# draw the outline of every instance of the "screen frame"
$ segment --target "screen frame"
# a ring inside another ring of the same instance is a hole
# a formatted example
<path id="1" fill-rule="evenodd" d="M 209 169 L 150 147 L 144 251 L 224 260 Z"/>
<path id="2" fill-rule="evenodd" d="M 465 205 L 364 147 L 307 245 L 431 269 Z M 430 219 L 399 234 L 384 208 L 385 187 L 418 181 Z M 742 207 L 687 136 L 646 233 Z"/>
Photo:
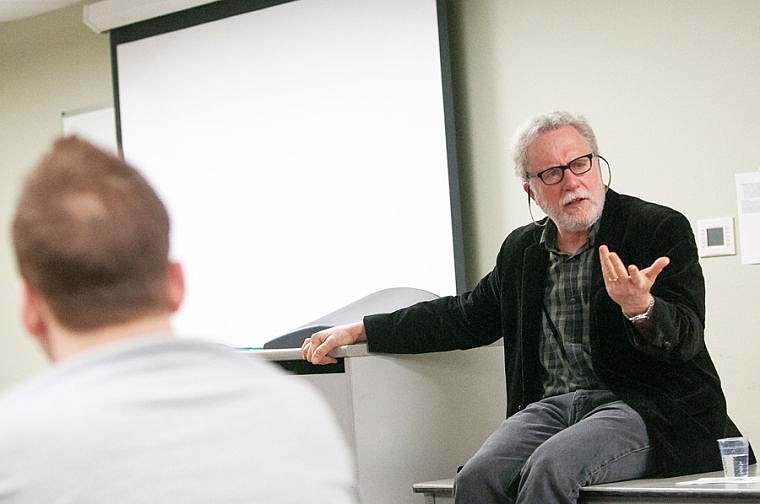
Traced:
<path id="1" fill-rule="evenodd" d="M 116 140 L 119 150 L 123 154 L 122 134 L 119 89 L 118 47 L 122 44 L 211 22 L 261 9 L 304 0 L 221 0 L 114 29 L 110 33 L 110 41 L 114 103 L 114 112 L 116 124 Z M 461 195 L 458 166 L 452 72 L 448 31 L 447 0 L 430 0 L 435 3 L 436 11 L 441 77 L 441 92 L 443 100 L 443 111 L 451 220 L 455 290 L 458 295 L 466 291 Z"/>

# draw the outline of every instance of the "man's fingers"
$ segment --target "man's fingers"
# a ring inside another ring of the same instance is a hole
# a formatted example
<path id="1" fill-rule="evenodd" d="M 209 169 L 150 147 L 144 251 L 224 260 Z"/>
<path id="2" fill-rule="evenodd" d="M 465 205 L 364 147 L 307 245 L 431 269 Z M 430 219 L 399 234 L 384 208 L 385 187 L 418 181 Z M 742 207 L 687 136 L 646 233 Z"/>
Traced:
<path id="1" fill-rule="evenodd" d="M 330 330 L 324 330 L 313 334 L 312 336 L 306 339 L 302 345 L 301 351 L 303 359 L 315 364 L 328 364 L 337 362 L 337 360 L 327 355 L 334 347 L 339 345 L 334 344 L 332 336 L 330 336 Z"/>
<path id="2" fill-rule="evenodd" d="M 609 248 L 605 245 L 601 245 L 599 248 L 600 261 L 603 274 L 607 284 L 610 285 L 628 277 L 628 273 L 625 266 L 622 261 L 616 253 L 609 251 Z"/>
<path id="3" fill-rule="evenodd" d="M 650 284 L 653 284 L 658 276 L 662 271 L 666 267 L 669 265 L 670 261 L 668 257 L 660 257 L 653 263 L 649 267 L 644 269 L 639 272 L 645 276 Z"/>
<path id="4" fill-rule="evenodd" d="M 669 265 L 670 261 L 668 257 L 664 256 L 657 259 L 648 267 L 640 271 L 636 265 L 626 266 L 615 252 L 610 251 L 606 245 L 600 245 L 599 250 L 600 260 L 604 277 L 608 284 L 617 282 L 622 279 L 629 279 L 634 281 L 634 283 L 639 284 L 641 280 L 640 275 L 644 275 L 651 285 L 664 268 Z"/>
<path id="5" fill-rule="evenodd" d="M 337 362 L 337 360 L 327 355 L 332 349 L 338 345 L 334 344 L 332 336 L 323 336 L 320 344 L 313 351 L 311 362 L 315 364 L 328 364 Z"/>
<path id="6" fill-rule="evenodd" d="M 339 346 L 355 344 L 358 341 L 366 341 L 366 336 L 362 322 L 351 323 L 326 329 L 313 334 L 310 338 L 307 338 L 302 346 L 302 354 L 305 359 L 315 364 L 327 364 L 337 362 L 337 359 L 329 356 L 328 353 Z"/>
<path id="7" fill-rule="evenodd" d="M 653 281 L 662 271 L 665 267 L 669 265 L 670 261 L 669 257 L 660 257 L 654 262 L 650 268 L 651 272 L 649 275 Z"/>

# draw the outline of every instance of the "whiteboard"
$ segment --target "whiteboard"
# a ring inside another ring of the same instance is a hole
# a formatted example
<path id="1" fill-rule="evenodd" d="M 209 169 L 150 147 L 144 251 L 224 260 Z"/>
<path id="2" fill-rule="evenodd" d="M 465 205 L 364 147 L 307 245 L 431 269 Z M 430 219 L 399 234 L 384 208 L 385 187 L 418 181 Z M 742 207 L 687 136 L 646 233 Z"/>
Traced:
<path id="1" fill-rule="evenodd" d="M 126 159 L 143 171 L 167 205 L 172 221 L 172 255 L 185 266 L 187 298 L 174 323 L 179 333 L 241 347 L 255 347 L 377 291 L 393 287 L 412 287 L 445 296 L 457 291 L 455 242 L 436 1 L 432 0 L 301 0 L 114 44 L 121 144 Z"/>

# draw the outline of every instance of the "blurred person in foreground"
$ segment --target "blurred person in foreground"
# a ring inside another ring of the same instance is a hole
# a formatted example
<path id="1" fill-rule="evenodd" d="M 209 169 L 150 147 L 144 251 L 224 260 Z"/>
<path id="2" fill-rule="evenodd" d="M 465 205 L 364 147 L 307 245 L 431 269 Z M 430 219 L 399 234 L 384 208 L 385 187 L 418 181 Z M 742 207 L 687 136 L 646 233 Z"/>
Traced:
<path id="1" fill-rule="evenodd" d="M 599 151 L 595 135 L 586 119 L 562 111 L 535 116 L 514 134 L 512 145 L 515 167 L 530 205 L 533 200 L 548 217 L 514 230 L 504 241 L 494 268 L 470 292 L 422 303 L 388 314 L 366 316 L 362 322 L 326 329 L 307 339 L 301 348 L 304 358 L 317 364 L 333 361 L 327 354 L 333 347 L 366 340 L 370 351 L 398 353 L 430 352 L 479 347 L 503 338 L 507 389 L 507 418 L 460 471 L 455 480 L 455 502 L 473 504 L 502 503 L 575 503 L 582 486 L 643 477 L 670 476 L 722 469 L 717 439 L 740 434 L 727 415 L 724 393 L 704 341 L 705 286 L 690 222 L 676 210 L 612 191 L 603 179 L 610 169 Z"/>
<path id="2" fill-rule="evenodd" d="M 54 364 L 49 370 L 4 393 L 0 399 L 0 502 L 37 504 L 202 503 L 355 503 L 354 471 L 350 453 L 331 411 L 312 389 L 258 358 L 242 355 L 221 345 L 173 337 L 169 316 L 179 308 L 184 294 L 182 267 L 169 259 L 169 219 L 166 209 L 146 180 L 124 161 L 74 137 L 60 139 L 26 178 L 16 209 L 12 232 L 21 283 L 23 324 Z"/>

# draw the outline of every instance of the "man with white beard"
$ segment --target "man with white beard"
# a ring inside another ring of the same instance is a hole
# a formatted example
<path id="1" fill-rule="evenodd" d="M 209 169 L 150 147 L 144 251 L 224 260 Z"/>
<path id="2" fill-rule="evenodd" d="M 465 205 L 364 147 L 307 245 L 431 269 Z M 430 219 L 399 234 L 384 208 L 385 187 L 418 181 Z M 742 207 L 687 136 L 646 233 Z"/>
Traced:
<path id="1" fill-rule="evenodd" d="M 562 111 L 534 117 L 514 134 L 512 146 L 516 172 L 527 194 L 548 217 L 515 230 L 505 239 L 493 269 L 470 292 L 422 303 L 388 314 L 366 316 L 362 322 L 326 329 L 305 340 L 302 350 L 305 359 L 315 363 L 333 362 L 327 354 L 333 347 L 366 340 L 371 352 L 412 353 L 474 348 L 503 338 L 507 387 L 507 418 L 459 472 L 455 481 L 455 503 L 575 503 L 581 486 L 649 476 L 670 476 L 721 469 L 721 462 L 716 439 L 740 434 L 728 417 L 721 383 L 704 343 L 704 282 L 691 225 L 681 212 L 612 191 L 603 181 L 609 166 L 599 151 L 594 133 L 585 119 Z"/>

